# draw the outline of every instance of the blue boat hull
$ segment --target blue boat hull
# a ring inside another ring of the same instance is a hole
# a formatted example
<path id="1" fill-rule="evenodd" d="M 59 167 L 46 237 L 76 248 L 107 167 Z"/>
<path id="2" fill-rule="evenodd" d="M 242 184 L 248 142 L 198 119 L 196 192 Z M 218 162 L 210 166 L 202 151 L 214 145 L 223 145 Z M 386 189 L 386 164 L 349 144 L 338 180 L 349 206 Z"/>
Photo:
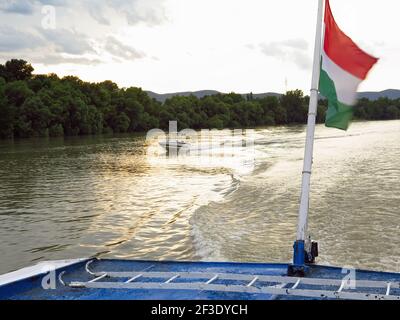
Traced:
<path id="1" fill-rule="evenodd" d="M 325 294 L 303 297 L 298 294 L 279 294 L 280 290 L 291 288 L 308 290 L 310 285 L 302 287 L 301 279 L 289 284 L 278 286 L 278 294 L 269 293 L 261 290 L 263 277 L 286 277 L 288 264 L 242 263 L 186 262 L 167 262 L 116 260 L 95 260 L 90 263 L 90 270 L 86 259 L 63 267 L 57 268 L 53 274 L 45 272 L 28 275 L 15 280 L 0 284 L 0 300 L 200 300 L 261 300 L 284 299 L 330 299 Z M 382 281 L 384 283 L 393 283 L 392 287 L 387 290 L 383 287 L 378 290 L 364 289 L 366 291 L 370 290 L 371 294 L 379 294 L 383 296 L 390 291 L 390 295 L 400 294 L 398 286 L 400 279 L 400 274 L 355 270 L 356 280 Z M 336 278 L 339 284 L 346 275 L 341 268 L 321 266 L 311 266 L 306 279 L 330 279 L 331 283 Z M 200 279 L 199 273 L 216 276 L 210 279 Z M 321 292 L 326 289 L 325 285 L 312 286 Z M 136 283 L 140 277 L 141 287 L 135 287 Z M 191 279 L 182 279 L 188 274 L 193 275 Z M 142 278 L 147 273 L 152 274 L 153 277 Z M 48 284 L 49 288 L 43 289 L 43 283 Z M 168 280 L 169 275 L 177 274 Z M 110 272 L 111 278 L 104 272 Z M 161 279 L 164 275 L 168 278 Z M 230 279 L 233 274 L 235 279 Z M 337 287 L 336 291 L 342 291 Z"/>

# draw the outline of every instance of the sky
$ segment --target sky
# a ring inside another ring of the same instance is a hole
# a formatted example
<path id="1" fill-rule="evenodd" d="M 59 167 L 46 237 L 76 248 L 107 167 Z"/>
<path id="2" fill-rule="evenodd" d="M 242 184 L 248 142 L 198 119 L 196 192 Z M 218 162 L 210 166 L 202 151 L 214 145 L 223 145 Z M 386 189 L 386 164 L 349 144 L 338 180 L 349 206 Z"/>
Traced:
<path id="1" fill-rule="evenodd" d="M 75 75 L 86 81 L 98 82 L 112 80 L 122 87 L 134 86 L 160 93 L 211 89 L 223 92 L 257 93 L 266 92 L 282 92 L 298 88 L 308 93 L 310 88 L 317 7 L 318 0 L 81 0 L 0 0 L 0 64 L 15 57 L 24 59 L 33 64 L 36 73 L 56 73 L 60 76 Z M 400 27 L 400 0 L 331 0 L 331 8 L 338 24 L 361 48 L 380 59 L 358 91 L 378 91 L 391 88 L 400 90 L 400 38 L 398 34 Z"/>

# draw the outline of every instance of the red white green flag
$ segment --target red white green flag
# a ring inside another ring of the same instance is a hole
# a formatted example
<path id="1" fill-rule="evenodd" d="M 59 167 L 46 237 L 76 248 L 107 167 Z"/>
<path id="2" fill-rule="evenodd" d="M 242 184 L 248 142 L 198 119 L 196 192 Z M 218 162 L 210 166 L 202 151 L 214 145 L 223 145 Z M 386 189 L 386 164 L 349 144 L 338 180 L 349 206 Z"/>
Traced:
<path id="1" fill-rule="evenodd" d="M 355 44 L 338 26 L 335 21 L 330 7 L 329 0 L 326 0 L 324 25 L 325 29 L 324 42 L 322 53 L 320 80 L 319 89 L 320 93 L 328 99 L 328 109 L 326 117 L 326 126 L 346 130 L 349 126 L 353 113 L 353 106 L 357 99 L 357 90 L 359 85 L 366 77 L 369 71 L 378 59 L 366 53 Z"/>

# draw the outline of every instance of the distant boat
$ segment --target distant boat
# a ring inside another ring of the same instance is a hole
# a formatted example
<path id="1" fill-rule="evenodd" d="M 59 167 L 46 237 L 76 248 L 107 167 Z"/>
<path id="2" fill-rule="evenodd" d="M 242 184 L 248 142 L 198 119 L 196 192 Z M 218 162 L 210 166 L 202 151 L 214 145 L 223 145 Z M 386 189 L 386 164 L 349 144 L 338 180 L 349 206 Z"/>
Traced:
<path id="1" fill-rule="evenodd" d="M 191 144 L 182 141 L 172 140 L 167 140 L 165 141 L 159 142 L 160 146 L 164 148 L 168 151 L 177 150 L 179 150 L 183 148 L 186 149 L 190 148 Z"/>

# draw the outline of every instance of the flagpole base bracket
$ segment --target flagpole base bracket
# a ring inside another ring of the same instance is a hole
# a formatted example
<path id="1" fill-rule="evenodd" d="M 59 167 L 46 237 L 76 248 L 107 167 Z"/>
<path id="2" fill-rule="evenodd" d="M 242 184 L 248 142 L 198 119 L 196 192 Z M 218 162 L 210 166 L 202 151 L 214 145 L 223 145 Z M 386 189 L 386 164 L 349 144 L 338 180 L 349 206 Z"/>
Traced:
<path id="1" fill-rule="evenodd" d="M 290 276 L 300 277 L 304 277 L 308 274 L 309 268 L 306 264 L 306 256 L 307 254 L 305 250 L 305 241 L 303 240 L 296 240 L 293 247 L 294 248 L 293 263 L 288 265 L 287 275 Z"/>

